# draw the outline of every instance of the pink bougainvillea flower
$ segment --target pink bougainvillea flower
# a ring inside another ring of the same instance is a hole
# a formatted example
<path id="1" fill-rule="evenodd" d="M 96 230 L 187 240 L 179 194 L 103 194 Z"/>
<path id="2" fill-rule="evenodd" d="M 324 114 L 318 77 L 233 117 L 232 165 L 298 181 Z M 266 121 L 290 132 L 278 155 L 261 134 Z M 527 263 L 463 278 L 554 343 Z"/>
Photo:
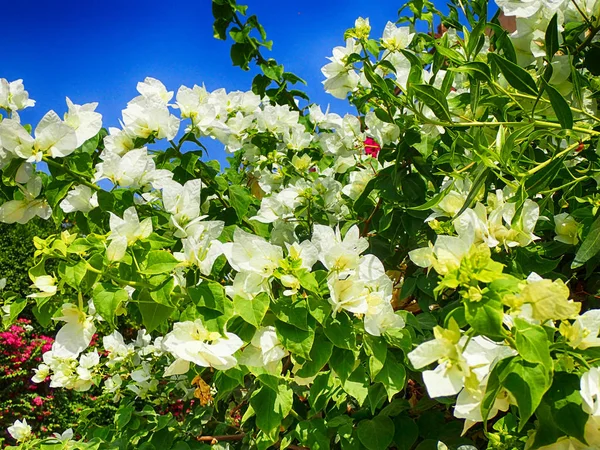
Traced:
<path id="1" fill-rule="evenodd" d="M 377 158 L 378 155 L 381 149 L 380 145 L 372 138 L 371 137 L 367 137 L 364 142 L 365 152 L 368 155 L 372 156 L 373 158 Z"/>

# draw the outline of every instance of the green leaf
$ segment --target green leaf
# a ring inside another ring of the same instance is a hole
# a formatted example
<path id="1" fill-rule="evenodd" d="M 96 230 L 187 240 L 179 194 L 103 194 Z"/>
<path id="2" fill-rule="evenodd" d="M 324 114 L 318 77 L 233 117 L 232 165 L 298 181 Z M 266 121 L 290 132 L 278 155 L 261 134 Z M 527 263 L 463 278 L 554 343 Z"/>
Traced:
<path id="1" fill-rule="evenodd" d="M 240 221 L 243 220 L 248 213 L 249 206 L 251 203 L 253 198 L 248 189 L 238 185 L 230 185 L 228 191 L 229 189 L 229 198 L 231 206 L 233 207 Z"/>
<path id="2" fill-rule="evenodd" d="M 543 403 L 548 405 L 550 414 L 552 418 L 553 426 L 557 428 L 565 435 L 574 437 L 585 443 L 585 428 L 589 415 L 582 410 L 582 398 L 580 392 L 580 379 L 578 375 L 564 372 L 557 372 L 554 376 L 552 386 L 544 396 Z"/>
<path id="3" fill-rule="evenodd" d="M 385 341 L 382 337 L 377 337 L 365 334 L 363 340 L 365 347 L 367 356 L 369 356 L 369 369 L 371 380 L 374 380 L 377 375 L 381 370 L 386 362 L 387 352 L 387 346 Z"/>
<path id="4" fill-rule="evenodd" d="M 102 318 L 108 322 L 113 328 L 116 326 L 115 320 L 116 312 L 120 309 L 121 305 L 128 301 L 129 297 L 128 293 L 123 289 L 107 283 L 101 283 L 96 286 L 93 295 L 93 300 L 95 308 Z"/>
<path id="5" fill-rule="evenodd" d="M 330 447 L 330 439 L 328 435 L 328 431 L 324 419 L 318 418 L 314 418 L 310 420 L 299 422 L 295 429 L 296 434 L 301 444 L 311 449 L 318 450 L 328 450 Z"/>
<path id="6" fill-rule="evenodd" d="M 591 226 L 588 232 L 576 254 L 573 262 L 570 268 L 574 269 L 582 266 L 586 262 L 596 255 L 600 250 L 600 216 L 598 216 Z"/>
<path id="7" fill-rule="evenodd" d="M 9 325 L 15 322 L 19 315 L 25 308 L 27 305 L 27 298 L 17 298 L 16 300 L 10 303 L 5 303 L 9 305 L 9 311 L 7 320 L 3 319 L 3 324 L 6 329 Z"/>
<path id="8" fill-rule="evenodd" d="M 370 420 L 363 420 L 358 424 L 357 429 L 359 439 L 364 446 L 369 450 L 384 450 L 388 448 L 393 441 L 395 429 L 393 421 L 388 416 L 377 416 Z"/>
<path id="9" fill-rule="evenodd" d="M 502 338 L 506 333 L 503 327 L 504 310 L 501 301 L 486 295 L 480 301 L 476 302 L 466 302 L 465 307 L 465 318 L 474 331 L 480 334 L 493 338 Z"/>
<path id="10" fill-rule="evenodd" d="M 296 373 L 297 376 L 304 378 L 308 378 L 314 376 L 326 365 L 330 358 L 332 353 L 333 345 L 323 334 L 316 334 L 310 353 L 310 360 L 304 363 L 301 368 Z"/>
<path id="11" fill-rule="evenodd" d="M 116 413 L 115 418 L 115 424 L 118 430 L 122 430 L 128 424 L 131 419 L 132 415 L 134 411 L 134 407 L 130 405 L 124 405 L 119 408 Z"/>
<path id="12" fill-rule="evenodd" d="M 370 384 L 368 377 L 363 367 L 359 365 L 348 378 L 346 381 L 342 382 L 342 387 L 345 392 L 357 400 L 359 405 L 362 405 L 368 396 L 368 391 Z"/>
<path id="13" fill-rule="evenodd" d="M 180 262 L 170 252 L 163 250 L 153 250 L 148 253 L 146 267 L 141 273 L 148 275 L 153 275 L 171 272 Z"/>
<path id="14" fill-rule="evenodd" d="M 256 423 L 257 427 L 266 433 L 277 430 L 283 420 L 291 412 L 293 401 L 293 393 L 291 389 L 284 385 L 279 385 L 277 393 L 270 388 L 265 386 L 262 387 L 251 396 L 250 403 L 256 414 Z"/>
<path id="15" fill-rule="evenodd" d="M 319 285 L 313 273 L 310 272 L 306 269 L 300 269 L 295 272 L 295 274 L 303 288 L 311 292 L 318 293 L 319 291 Z"/>
<path id="16" fill-rule="evenodd" d="M 313 343 L 315 335 L 314 326 L 314 319 L 309 321 L 309 326 L 308 330 L 302 330 L 294 326 L 278 320 L 275 321 L 275 326 L 277 335 L 285 348 L 289 350 L 293 354 L 307 360 L 310 360 L 310 353 Z"/>
<path id="17" fill-rule="evenodd" d="M 308 401 L 311 407 L 311 412 L 316 413 L 324 409 L 328 402 L 334 394 L 335 390 L 331 382 L 330 371 L 322 372 L 317 375 L 311 384 L 308 399 Z"/>
<path id="18" fill-rule="evenodd" d="M 547 28 L 545 33 L 545 37 L 546 55 L 549 61 L 551 61 L 559 48 L 559 34 L 557 21 L 559 16 L 555 13 L 550 22 Z"/>
<path id="19" fill-rule="evenodd" d="M 501 377 L 507 366 L 509 366 L 514 358 L 506 358 L 494 365 L 489 375 L 485 393 L 481 403 L 481 411 L 484 422 L 484 426 L 486 426 L 489 415 L 502 388 Z"/>
<path id="20" fill-rule="evenodd" d="M 337 314 L 335 318 L 330 316 L 326 321 L 324 325 L 324 330 L 326 335 L 333 344 L 337 347 L 350 350 L 356 350 L 356 336 L 353 323 L 346 313 L 342 312 Z"/>
<path id="21" fill-rule="evenodd" d="M 418 439 L 419 431 L 417 426 L 413 419 L 412 419 L 406 415 L 402 415 L 394 419 L 395 425 L 395 431 L 394 442 L 397 446 L 398 450 L 410 450 Z"/>
<path id="22" fill-rule="evenodd" d="M 451 71 L 465 73 L 480 81 L 487 82 L 491 81 L 491 75 L 490 71 L 489 66 L 484 63 L 480 62 L 471 62 L 462 65 L 458 67 L 452 67 L 448 69 Z"/>
<path id="23" fill-rule="evenodd" d="M 540 326 L 532 324 L 522 319 L 516 318 L 514 323 L 515 325 L 515 338 L 517 350 L 522 358 L 526 361 L 532 363 L 539 363 L 544 365 L 548 371 L 552 371 L 552 359 L 550 355 L 549 343 L 545 330 Z"/>
<path id="24" fill-rule="evenodd" d="M 270 301 L 268 293 L 261 293 L 251 300 L 250 300 L 237 296 L 234 299 L 233 304 L 235 313 L 241 316 L 248 323 L 258 328 L 261 324 L 264 317 L 269 307 Z"/>
<path id="25" fill-rule="evenodd" d="M 564 129 L 571 129 L 573 126 L 573 117 L 572 112 L 567 101 L 563 97 L 554 87 L 549 84 L 542 78 L 544 85 L 545 90 L 550 100 L 553 109 L 556 115 L 559 122 Z"/>
<path id="26" fill-rule="evenodd" d="M 225 295 L 223 286 L 216 282 L 210 281 L 203 281 L 200 285 L 188 288 L 188 292 L 193 302 L 199 307 L 204 307 L 225 313 L 231 309 L 231 302 Z"/>
<path id="27" fill-rule="evenodd" d="M 440 90 L 430 85 L 424 84 L 415 84 L 410 87 L 412 92 L 417 98 L 417 99 L 430 108 L 439 119 L 445 122 L 452 122 L 446 97 Z"/>
<path id="28" fill-rule="evenodd" d="M 403 390 L 406 380 L 406 371 L 403 365 L 400 364 L 392 353 L 389 351 L 384 365 L 373 381 L 382 383 L 385 388 L 389 402 L 395 394 Z"/>
<path id="29" fill-rule="evenodd" d="M 343 383 L 350 376 L 355 369 L 358 362 L 358 354 L 352 351 L 334 347 L 329 361 L 329 365 L 330 367 L 340 379 Z"/>
<path id="30" fill-rule="evenodd" d="M 168 321 L 168 319 L 174 310 L 175 309 L 152 301 L 147 293 L 147 300 L 139 303 L 138 304 L 139 309 L 142 316 L 142 322 L 149 333 L 155 330 L 160 326 Z"/>
<path id="31" fill-rule="evenodd" d="M 315 295 L 309 295 L 307 301 L 308 309 L 312 317 L 313 317 L 321 324 L 325 323 L 327 319 L 331 316 L 332 309 L 330 303 L 322 298 Z"/>
<path id="32" fill-rule="evenodd" d="M 520 420 L 518 430 L 522 430 L 539 405 L 543 396 L 550 386 L 552 381 L 552 375 L 544 365 L 535 363 L 530 363 L 518 357 L 516 357 L 508 364 L 501 375 L 501 383 L 512 395 L 516 401 L 519 410 Z"/>
<path id="33" fill-rule="evenodd" d="M 516 64 L 497 54 L 493 53 L 488 53 L 488 60 L 496 65 L 511 86 L 520 91 L 536 97 L 538 94 L 536 83 L 528 72 Z"/>
<path id="34" fill-rule="evenodd" d="M 272 304 L 271 310 L 276 316 L 280 320 L 304 330 L 308 330 L 308 313 L 307 302 L 302 298 L 296 298 L 284 297 L 279 299 Z"/>

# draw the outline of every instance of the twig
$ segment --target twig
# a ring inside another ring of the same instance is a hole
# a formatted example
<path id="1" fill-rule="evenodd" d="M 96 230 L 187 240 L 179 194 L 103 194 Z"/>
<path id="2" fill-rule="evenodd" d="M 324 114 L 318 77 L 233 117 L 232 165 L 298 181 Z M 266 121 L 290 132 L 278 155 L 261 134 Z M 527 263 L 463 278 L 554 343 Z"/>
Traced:
<path id="1" fill-rule="evenodd" d="M 382 203 L 382 198 L 380 197 L 377 204 L 368 218 L 365 220 L 362 235 L 366 236 L 369 230 L 370 223 L 374 216 L 380 208 Z"/>
<path id="2" fill-rule="evenodd" d="M 203 436 L 197 437 L 197 440 L 201 442 L 207 442 L 213 445 L 221 441 L 241 441 L 246 435 L 244 432 L 239 434 L 228 435 L 208 436 Z"/>

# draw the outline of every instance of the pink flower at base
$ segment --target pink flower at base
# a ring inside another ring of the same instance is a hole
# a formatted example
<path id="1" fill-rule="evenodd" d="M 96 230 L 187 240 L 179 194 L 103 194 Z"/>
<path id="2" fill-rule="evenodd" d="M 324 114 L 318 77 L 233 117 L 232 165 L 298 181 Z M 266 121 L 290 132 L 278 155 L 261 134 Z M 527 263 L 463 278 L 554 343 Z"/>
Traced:
<path id="1" fill-rule="evenodd" d="M 44 399 L 42 397 L 36 396 L 38 397 L 33 398 L 32 403 L 37 406 L 42 406 L 44 402 Z"/>
<path id="2" fill-rule="evenodd" d="M 365 152 L 368 155 L 372 156 L 373 158 L 377 158 L 378 155 L 381 149 L 380 145 L 372 138 L 371 137 L 367 137 L 364 142 Z"/>

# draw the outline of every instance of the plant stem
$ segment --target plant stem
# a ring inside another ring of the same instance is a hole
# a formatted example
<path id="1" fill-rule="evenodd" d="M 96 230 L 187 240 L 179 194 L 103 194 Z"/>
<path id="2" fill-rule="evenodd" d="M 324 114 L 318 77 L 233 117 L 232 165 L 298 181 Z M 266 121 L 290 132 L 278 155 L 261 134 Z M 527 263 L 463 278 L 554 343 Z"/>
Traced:
<path id="1" fill-rule="evenodd" d="M 84 178 L 80 175 L 68 168 L 63 164 L 61 164 L 47 157 L 43 157 L 42 160 L 50 166 L 58 168 L 64 171 L 70 175 L 82 184 L 87 186 L 96 191 L 100 191 L 101 189 L 100 187 L 90 182 Z"/>
<path id="2" fill-rule="evenodd" d="M 531 175 L 537 172 L 545 167 L 551 163 L 557 158 L 559 158 L 564 155 L 575 149 L 579 146 L 579 142 L 568 147 L 557 154 L 555 155 L 551 158 L 539 164 L 539 165 L 532 169 L 527 172 L 528 175 Z"/>

